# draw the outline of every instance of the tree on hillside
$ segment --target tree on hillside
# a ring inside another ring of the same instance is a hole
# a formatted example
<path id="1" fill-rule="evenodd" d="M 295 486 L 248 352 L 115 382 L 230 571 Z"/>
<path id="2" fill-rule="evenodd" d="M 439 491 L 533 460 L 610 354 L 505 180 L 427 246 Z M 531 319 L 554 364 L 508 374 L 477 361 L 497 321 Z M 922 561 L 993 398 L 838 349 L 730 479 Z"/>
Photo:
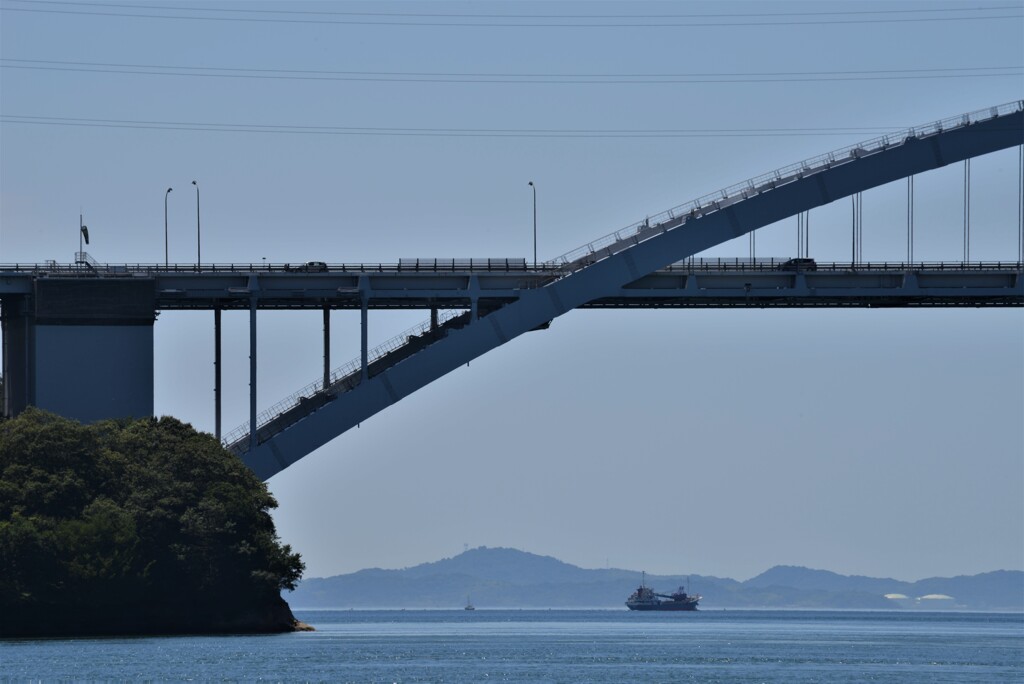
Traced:
<path id="1" fill-rule="evenodd" d="M 294 621 L 279 591 L 294 588 L 304 568 L 300 556 L 278 540 L 269 511 L 277 505 L 263 483 L 216 439 L 172 418 L 106 421 L 87 426 L 32 408 L 0 424 L 0 601 L 0 634 L 216 631 L 274 631 Z"/>

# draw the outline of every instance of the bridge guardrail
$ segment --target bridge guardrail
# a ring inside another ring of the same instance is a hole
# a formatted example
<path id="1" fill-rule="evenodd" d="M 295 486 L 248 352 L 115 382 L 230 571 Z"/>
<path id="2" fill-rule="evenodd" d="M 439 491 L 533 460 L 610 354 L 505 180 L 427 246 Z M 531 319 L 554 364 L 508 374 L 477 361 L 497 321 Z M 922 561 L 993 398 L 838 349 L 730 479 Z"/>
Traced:
<path id="1" fill-rule="evenodd" d="M 817 271 L 854 269 L 863 271 L 868 270 L 961 270 L 965 271 L 1022 270 L 1022 261 L 1008 261 L 862 262 L 858 263 L 817 261 Z M 26 264 L 0 265 L 0 273 L 15 273 L 26 276 L 45 277 L 77 277 L 88 278 L 153 276 L 145 272 L 134 271 L 131 265 L 107 265 L 109 272 L 102 264 L 95 272 L 83 266 L 61 265 L 50 262 L 42 265 Z M 793 257 L 758 258 L 753 261 L 747 258 L 705 258 L 690 258 L 665 267 L 662 271 L 687 272 L 705 272 L 711 270 L 754 271 L 776 270 L 779 265 Z M 490 271 L 520 276 L 508 289 L 522 290 L 539 288 L 559 278 L 562 273 L 541 267 L 524 271 L 517 269 L 510 271 Z M 366 272 L 397 273 L 393 264 L 347 264 L 330 267 L 335 272 Z M 230 268 L 218 266 L 217 274 L 250 273 L 248 264 L 235 264 Z M 175 302 L 188 294 L 183 290 L 174 290 Z M 270 272 L 254 266 L 253 274 Z M 160 274 L 169 272 L 160 266 Z M 212 270 L 206 269 L 202 273 L 213 274 Z M 418 273 L 428 273 L 422 267 Z M 445 269 L 437 272 L 450 272 Z"/>
<path id="2" fill-rule="evenodd" d="M 0 264 L 0 272 L 10 272 L 43 275 L 77 276 L 94 278 L 106 276 L 123 277 L 130 274 L 148 275 L 214 273 L 289 274 L 308 276 L 340 274 L 405 273 L 520 273 L 545 269 L 541 266 L 535 267 L 521 259 L 485 259 L 439 258 L 393 262 L 369 263 L 345 263 L 325 264 L 325 271 L 303 271 L 290 268 L 288 263 L 255 264 L 251 263 L 212 263 L 202 264 L 198 267 L 194 264 L 116 264 L 92 262 L 90 268 L 81 263 L 62 264 L 50 259 L 44 263 L 18 263 Z"/>
<path id="3" fill-rule="evenodd" d="M 935 262 L 924 261 L 914 262 L 858 262 L 816 261 L 814 271 L 870 271 L 893 272 L 923 271 L 1024 271 L 1024 262 L 1017 261 Z M 666 267 L 658 272 L 700 272 L 723 271 L 750 272 L 778 271 L 793 257 L 754 258 L 708 258 L 680 261 Z M 803 266 L 802 271 L 810 270 Z"/>
<path id="4" fill-rule="evenodd" d="M 92 278 L 175 273 L 197 273 L 194 269 L 156 266 L 121 264 L 97 264 L 96 271 L 71 264 L 58 264 L 52 261 L 44 264 L 0 264 L 0 273 L 6 272 L 33 275 L 79 276 Z M 839 268 L 844 267 L 901 269 L 936 268 L 948 270 L 954 268 L 965 270 L 978 269 L 984 270 L 1009 268 L 1022 262 L 1003 261 L 867 262 L 826 262 L 818 261 L 819 268 L 832 267 Z M 793 257 L 758 258 L 752 261 L 748 258 L 704 258 L 692 260 L 695 268 L 732 265 L 740 267 L 747 265 L 756 270 L 766 265 L 777 265 Z M 342 273 L 392 273 L 413 271 L 399 269 L 397 264 L 382 263 L 378 264 L 337 264 L 328 266 L 327 275 Z M 278 274 L 284 269 L 248 264 L 212 264 L 203 266 L 202 273 L 233 273 Z M 422 267 L 414 272 L 420 273 L 450 273 L 473 272 L 459 269 L 452 271 L 447 266 L 435 271 Z M 516 284 L 520 290 L 538 286 L 540 281 L 519 279 Z M 540 265 L 536 269 L 528 265 L 525 273 L 551 274 L 555 272 Z M 522 276 L 524 271 L 518 267 L 508 271 L 491 268 L 488 273 L 506 273 Z M 677 270 L 691 261 L 685 260 L 667 267 Z M 314 275 L 325 275 L 321 272 Z"/>

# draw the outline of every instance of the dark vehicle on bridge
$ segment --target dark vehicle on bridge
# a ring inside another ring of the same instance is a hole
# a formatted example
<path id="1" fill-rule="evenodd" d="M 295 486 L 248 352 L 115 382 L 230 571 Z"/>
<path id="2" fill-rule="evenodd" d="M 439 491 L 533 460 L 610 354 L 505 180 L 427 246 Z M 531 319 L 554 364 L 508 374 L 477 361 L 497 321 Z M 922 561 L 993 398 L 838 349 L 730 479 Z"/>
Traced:
<path id="1" fill-rule="evenodd" d="M 812 258 L 791 258 L 780 264 L 777 268 L 777 270 L 784 271 L 794 271 L 798 272 L 805 271 L 817 271 L 817 266 L 816 261 Z"/>
<path id="2" fill-rule="evenodd" d="M 304 264 L 296 265 L 286 264 L 285 269 L 286 271 L 295 272 L 326 272 L 328 268 L 326 263 L 321 261 L 309 261 Z"/>

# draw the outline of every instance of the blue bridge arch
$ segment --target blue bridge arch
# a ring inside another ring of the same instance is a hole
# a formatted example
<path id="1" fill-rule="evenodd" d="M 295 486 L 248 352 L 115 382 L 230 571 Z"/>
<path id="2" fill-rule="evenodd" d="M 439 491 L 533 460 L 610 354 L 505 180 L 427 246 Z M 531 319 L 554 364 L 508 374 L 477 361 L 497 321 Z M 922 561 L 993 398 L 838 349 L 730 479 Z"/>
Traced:
<path id="1" fill-rule="evenodd" d="M 967 114 L 854 145 L 759 176 L 644 220 L 544 264 L 552 277 L 519 292 L 517 298 L 481 315 L 476 308 L 422 331 L 370 364 L 365 361 L 284 410 L 228 438 L 229 445 L 260 478 L 267 479 L 368 418 L 455 369 L 529 331 L 545 327 L 556 317 L 598 299 L 612 296 L 629 283 L 700 252 L 786 218 L 884 184 L 964 160 L 1024 144 L 1024 100 Z"/>

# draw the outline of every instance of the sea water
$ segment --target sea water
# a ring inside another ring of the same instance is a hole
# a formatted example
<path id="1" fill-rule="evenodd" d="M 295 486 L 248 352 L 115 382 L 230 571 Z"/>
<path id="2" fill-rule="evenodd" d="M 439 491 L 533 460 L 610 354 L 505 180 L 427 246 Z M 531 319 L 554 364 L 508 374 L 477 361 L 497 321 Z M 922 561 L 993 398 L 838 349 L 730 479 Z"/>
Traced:
<path id="1" fill-rule="evenodd" d="M 315 632 L 260 636 L 152 637 L 15 640 L 0 641 L 0 679 L 7 681 L 42 680 L 233 680 L 377 682 L 1012 682 L 1024 681 L 1024 614 L 890 612 L 742 611 L 703 610 L 691 613 L 639 613 L 622 610 L 479 610 L 471 611 L 295 611 L 298 618 L 316 627 Z"/>

